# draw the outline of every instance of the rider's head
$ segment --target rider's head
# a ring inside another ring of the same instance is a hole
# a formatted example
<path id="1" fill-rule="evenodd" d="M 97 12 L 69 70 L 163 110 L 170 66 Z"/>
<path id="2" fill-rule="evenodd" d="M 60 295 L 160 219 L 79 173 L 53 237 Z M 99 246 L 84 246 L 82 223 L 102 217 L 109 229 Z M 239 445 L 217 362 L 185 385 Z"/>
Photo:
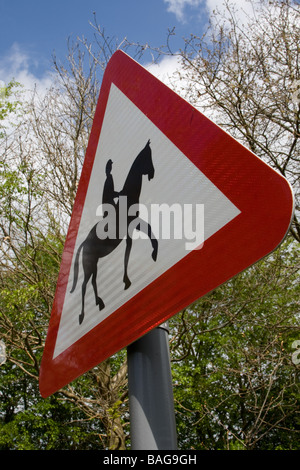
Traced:
<path id="1" fill-rule="evenodd" d="M 109 159 L 106 165 L 106 170 L 105 168 L 106 174 L 107 175 L 109 175 L 111 173 L 112 167 L 112 163 L 113 163 L 111 159 Z"/>

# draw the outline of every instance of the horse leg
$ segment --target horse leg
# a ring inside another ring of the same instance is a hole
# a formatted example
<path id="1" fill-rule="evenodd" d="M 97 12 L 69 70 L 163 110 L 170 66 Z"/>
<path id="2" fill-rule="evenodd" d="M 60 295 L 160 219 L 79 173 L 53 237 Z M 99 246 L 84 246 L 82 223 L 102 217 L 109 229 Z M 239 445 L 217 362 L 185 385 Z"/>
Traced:
<path id="1" fill-rule="evenodd" d="M 79 316 L 79 323 L 80 325 L 83 321 L 84 317 L 84 302 L 86 290 L 86 286 L 89 279 L 91 275 L 92 274 L 88 273 L 86 274 L 85 274 L 83 283 L 82 284 L 82 308 L 81 312 Z"/>
<path id="2" fill-rule="evenodd" d="M 129 288 L 131 284 L 131 282 L 128 277 L 128 271 L 127 273 L 128 266 L 128 262 L 131 249 L 132 245 L 132 238 L 128 235 L 127 234 L 126 242 L 126 246 L 124 262 L 124 274 L 123 281 L 125 284 L 124 290 L 125 288 L 125 290 Z"/>
<path id="3" fill-rule="evenodd" d="M 94 290 L 96 305 L 100 306 L 99 307 L 99 310 L 102 310 L 105 306 L 105 305 L 102 299 L 98 296 L 97 287 L 97 265 L 96 265 L 92 275 L 92 285 Z"/>
<path id="4" fill-rule="evenodd" d="M 157 257 L 158 247 L 158 242 L 153 233 L 151 227 L 149 223 L 144 221 L 143 219 L 139 218 L 140 221 L 136 228 L 140 231 L 146 234 L 149 238 L 151 242 L 153 250 L 151 255 L 153 260 L 156 261 Z"/>
<path id="5" fill-rule="evenodd" d="M 85 313 L 84 310 L 84 303 L 86 291 L 86 287 L 88 282 L 91 277 L 95 272 L 95 270 L 97 274 L 97 260 L 96 262 L 89 256 L 87 251 L 84 248 L 83 253 L 83 265 L 84 277 L 82 285 L 82 307 L 81 312 L 79 316 L 79 323 L 80 325 L 83 321 Z"/>

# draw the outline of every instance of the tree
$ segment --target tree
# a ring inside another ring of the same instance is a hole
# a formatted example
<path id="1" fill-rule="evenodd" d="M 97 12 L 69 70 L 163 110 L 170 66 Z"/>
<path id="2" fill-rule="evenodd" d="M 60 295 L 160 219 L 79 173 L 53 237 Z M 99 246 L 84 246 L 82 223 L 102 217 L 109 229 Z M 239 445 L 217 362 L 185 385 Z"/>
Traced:
<path id="1" fill-rule="evenodd" d="M 23 118 L 5 138 L 5 147 L 1 156 L 0 193 L 1 272 L 0 277 L 0 337 L 6 342 L 8 360 L 1 370 L 7 371 L 7 377 L 21 376 L 21 391 L 6 386 L 7 382 L 4 373 L 1 389 L 3 395 L 2 424 L 3 439 L 2 444 L 5 448 L 50 448 L 54 446 L 79 448 L 85 442 L 88 448 L 90 442 L 101 448 L 124 448 L 126 434 L 123 428 L 121 415 L 126 415 L 126 401 L 123 396 L 126 377 L 126 364 L 122 354 L 102 364 L 45 402 L 39 397 L 38 384 L 39 367 L 53 301 L 62 251 L 80 174 L 99 89 L 93 60 L 86 66 L 86 51 L 77 44 L 69 47 L 68 70 L 54 58 L 57 80 L 47 94 L 40 98 L 35 91 L 30 102 L 22 104 Z M 20 433 L 17 442 L 15 432 L 22 419 L 37 438 L 30 444 L 24 433 Z M 70 443 L 60 438 L 60 426 L 65 418 L 79 425 L 69 425 Z M 29 390 L 32 396 L 29 409 L 24 402 Z M 89 439 L 86 434 L 92 430 L 97 439 Z M 14 403 L 7 415 L 6 406 L 8 402 Z M 54 421 L 50 419 L 51 414 L 56 415 L 57 428 Z M 49 433 L 49 440 L 40 436 Z M 80 434 L 82 443 L 78 443 Z M 34 421 L 33 412 L 37 413 Z"/>
<path id="2" fill-rule="evenodd" d="M 291 360 L 292 351 L 291 345 L 299 332 L 298 300 L 299 296 L 299 263 L 296 243 L 287 240 L 283 246 L 268 257 L 233 279 L 181 313 L 179 317 L 172 319 L 173 336 L 171 344 L 175 396 L 179 430 L 183 433 L 182 440 L 188 448 L 217 449 L 297 449 L 299 429 L 299 395 L 297 366 Z"/>
<path id="3" fill-rule="evenodd" d="M 21 85 L 13 79 L 6 85 L 0 83 L 0 139 L 3 139 L 5 136 L 6 127 L 10 124 L 9 119 L 10 117 L 15 115 L 20 112 L 20 98 L 21 90 L 20 92 Z"/>
<path id="4" fill-rule="evenodd" d="M 252 3 L 254 15 L 239 21 L 239 12 L 226 1 L 226 15 L 214 12 L 207 32 L 201 38 L 194 35 L 186 39 L 180 55 L 182 68 L 177 73 L 173 86 L 191 102 L 289 180 L 294 189 L 296 204 L 295 215 L 286 244 L 269 257 L 214 292 L 181 314 L 181 322 L 174 321 L 173 369 L 176 379 L 175 394 L 178 406 L 179 423 L 188 446 L 200 441 L 201 448 L 293 449 L 298 447 L 299 419 L 296 411 L 299 404 L 299 391 L 297 383 L 297 369 L 291 360 L 291 343 L 298 338 L 299 326 L 298 302 L 299 266 L 298 253 L 300 237 L 298 216 L 299 204 L 299 125 L 300 101 L 295 91 L 300 77 L 299 62 L 299 5 L 294 2 L 260 2 Z M 184 363 L 184 373 L 180 372 Z"/>
<path id="5" fill-rule="evenodd" d="M 296 201 L 296 209 L 291 231 L 294 238 L 300 242 L 299 209 L 299 170 L 300 102 L 298 93 L 300 74 L 300 51 L 299 47 L 300 37 L 300 18 L 299 3 L 288 0 L 283 2 L 252 1 L 253 15 L 239 19 L 240 10 L 236 10 L 229 1 L 225 2 L 225 13 L 215 12 L 211 19 L 210 25 L 206 33 L 201 38 L 194 35 L 185 40 L 184 47 L 180 55 L 182 62 L 182 68 L 178 73 L 176 87 L 189 101 L 209 115 L 221 126 L 284 176 L 293 185 Z"/>

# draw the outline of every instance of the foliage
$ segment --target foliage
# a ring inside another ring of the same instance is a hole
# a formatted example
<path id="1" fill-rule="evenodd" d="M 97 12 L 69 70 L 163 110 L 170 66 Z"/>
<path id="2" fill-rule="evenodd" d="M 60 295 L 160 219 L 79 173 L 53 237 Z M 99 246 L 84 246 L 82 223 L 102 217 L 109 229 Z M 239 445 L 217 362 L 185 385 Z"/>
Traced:
<path id="1" fill-rule="evenodd" d="M 298 366 L 292 362 L 292 343 L 299 338 L 299 143 L 300 102 L 295 89 L 299 79 L 299 4 L 288 0 L 284 2 L 251 2 L 254 14 L 240 17 L 241 10 L 228 1 L 224 1 L 225 11 L 213 13 L 207 32 L 200 37 L 193 34 L 185 40 L 180 54 L 182 67 L 178 70 L 174 86 L 182 95 L 289 180 L 295 193 L 295 214 L 288 238 L 284 245 L 271 255 L 184 311 L 180 316 L 180 321 L 174 320 L 173 361 L 178 420 L 185 446 L 214 449 L 299 449 L 299 387 Z"/>
<path id="2" fill-rule="evenodd" d="M 98 85 L 92 67 L 86 77 L 84 71 L 84 53 L 76 48 L 69 53 L 70 70 L 55 62 L 58 80 L 42 99 L 34 92 L 31 101 L 22 103 L 23 117 L 5 139 L 5 145 L 1 148 L 0 171 L 0 244 L 0 338 L 6 343 L 7 363 L 1 367 L 0 382 L 1 403 L 0 418 L 2 437 L 1 446 L 8 449 L 97 448 L 125 447 L 125 438 L 120 410 L 127 409 L 122 392 L 127 363 L 117 357 L 110 371 L 110 361 L 104 363 L 57 394 L 44 401 L 40 396 L 38 388 L 39 368 L 56 286 L 61 257 L 69 219 L 71 213 L 98 92 Z"/>
<path id="3" fill-rule="evenodd" d="M 9 119 L 13 116 L 20 115 L 21 111 L 21 100 L 20 102 L 21 94 L 21 84 L 12 79 L 7 85 L 0 86 L 0 139 L 4 138 L 6 134 L 6 128 L 11 124 Z"/>
<path id="4" fill-rule="evenodd" d="M 283 246 L 267 258 L 233 279 L 181 313 L 180 318 L 172 320 L 174 335 L 172 342 L 173 374 L 175 382 L 174 394 L 177 405 L 178 424 L 186 448 L 211 449 L 230 449 L 234 448 L 255 449 L 299 449 L 299 443 L 299 372 L 292 360 L 291 344 L 299 334 L 300 324 L 299 309 L 299 262 L 296 243 L 287 240 Z"/>
<path id="5" fill-rule="evenodd" d="M 101 442 L 98 435 L 97 427 L 93 421 L 86 420 L 84 414 L 75 406 L 58 398 L 56 395 L 45 400 L 41 400 L 36 381 L 32 381 L 17 368 L 8 363 L 1 368 L 0 405 L 0 450 L 60 450 L 101 449 Z"/>

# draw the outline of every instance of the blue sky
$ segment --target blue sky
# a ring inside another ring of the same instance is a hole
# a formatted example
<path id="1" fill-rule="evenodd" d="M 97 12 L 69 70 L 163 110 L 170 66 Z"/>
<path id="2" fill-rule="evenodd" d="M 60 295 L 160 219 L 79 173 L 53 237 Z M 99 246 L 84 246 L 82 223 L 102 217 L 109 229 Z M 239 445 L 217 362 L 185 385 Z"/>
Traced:
<path id="1" fill-rule="evenodd" d="M 67 40 L 85 37 L 92 42 L 94 31 L 90 23 L 94 21 L 94 12 L 96 15 L 97 23 L 104 27 L 106 34 L 121 41 L 125 36 L 131 42 L 147 43 L 154 47 L 159 47 L 166 43 L 168 29 L 175 27 L 176 36 L 172 38 L 172 49 L 177 50 L 183 46 L 182 37 L 188 37 L 192 33 L 200 36 L 204 30 L 209 18 L 209 14 L 216 8 L 221 9 L 224 0 L 53 0 L 49 1 L 35 0 L 0 0 L 0 84 L 7 83 L 13 78 L 23 84 L 26 89 L 32 89 L 36 87 L 45 90 L 50 86 L 53 78 L 51 74 L 53 52 L 60 61 L 64 60 L 67 54 Z M 150 70 L 162 79 L 171 73 L 177 65 L 169 60 L 164 62 L 160 69 Z M 229 0 L 241 9 L 249 10 L 249 0 Z"/>
<path id="2" fill-rule="evenodd" d="M 99 0 L 53 0 L 49 2 L 38 0 L 0 0 L 0 80 L 6 82 L 12 74 L 21 81 L 36 77 L 39 81 L 44 79 L 51 67 L 51 56 L 54 51 L 59 59 L 63 60 L 67 52 L 67 38 L 86 37 L 92 41 L 93 29 L 89 23 L 93 21 L 95 11 L 98 24 L 104 27 L 107 34 L 116 37 L 121 41 L 125 36 L 130 40 L 142 43 L 148 43 L 156 47 L 165 43 L 168 29 L 176 27 L 177 38 L 174 42 L 174 48 L 179 47 L 183 36 L 187 36 L 192 32 L 196 34 L 201 32 L 207 20 L 207 10 L 219 0 Z"/>

